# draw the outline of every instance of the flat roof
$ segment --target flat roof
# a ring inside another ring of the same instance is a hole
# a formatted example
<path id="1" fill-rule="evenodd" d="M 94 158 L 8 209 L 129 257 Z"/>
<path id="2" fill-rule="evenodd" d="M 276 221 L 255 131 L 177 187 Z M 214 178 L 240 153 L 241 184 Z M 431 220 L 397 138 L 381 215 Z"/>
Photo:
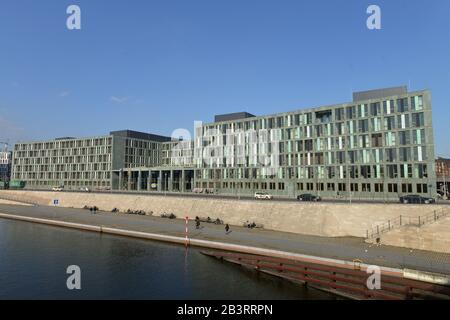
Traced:
<path id="1" fill-rule="evenodd" d="M 396 94 L 378 97 L 371 96 L 369 99 L 357 101 L 345 102 L 313 107 L 298 109 L 290 111 L 281 112 L 259 116 L 255 116 L 254 119 L 250 118 L 247 120 L 257 120 L 266 118 L 283 116 L 293 114 L 325 111 L 331 109 L 349 106 L 356 106 L 354 105 L 369 103 L 375 100 L 384 99 L 391 99 L 406 95 L 423 94 L 429 91 L 428 89 L 423 89 L 421 90 L 407 91 L 403 94 Z M 202 126 L 215 125 L 213 124 L 228 122 L 226 121 L 220 121 L 222 122 L 217 122 L 203 123 Z M 388 93 L 393 91 L 382 91 Z M 386 90 L 384 89 L 376 89 L 379 90 Z M 370 91 L 375 91 L 374 89 Z"/>
<path id="2" fill-rule="evenodd" d="M 148 133 L 130 130 L 120 130 L 118 131 L 112 131 L 111 130 L 110 135 L 114 136 L 118 136 L 137 139 L 153 141 L 158 142 L 167 142 L 172 140 L 172 138 L 170 137 L 159 135 Z"/>
<path id="3" fill-rule="evenodd" d="M 407 86 L 397 86 L 399 87 L 394 87 L 377 89 L 365 91 L 355 92 L 353 94 L 353 102 L 364 101 L 366 100 L 377 99 L 385 97 L 400 95 L 404 95 L 408 93 L 408 91 Z"/>
<path id="4" fill-rule="evenodd" d="M 247 118 L 254 117 L 256 116 L 247 112 L 234 112 L 236 113 L 231 113 L 225 114 L 217 115 L 216 114 L 214 118 L 215 122 L 229 121 L 234 120 L 244 119 Z"/>

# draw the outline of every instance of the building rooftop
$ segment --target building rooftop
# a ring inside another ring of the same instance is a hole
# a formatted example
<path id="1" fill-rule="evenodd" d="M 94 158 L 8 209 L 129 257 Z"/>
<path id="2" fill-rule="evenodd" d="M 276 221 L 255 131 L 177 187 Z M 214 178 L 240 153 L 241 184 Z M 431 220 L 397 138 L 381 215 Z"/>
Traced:
<path id="1" fill-rule="evenodd" d="M 398 86 L 400 87 L 396 87 L 384 88 L 372 90 L 356 92 L 353 93 L 353 102 L 363 101 L 367 100 L 376 99 L 393 96 L 400 95 L 404 95 L 408 93 L 407 86 Z"/>
<path id="2" fill-rule="evenodd" d="M 77 138 L 75 137 L 58 137 L 60 138 L 55 138 L 55 140 L 73 140 Z"/>
<path id="3" fill-rule="evenodd" d="M 158 135 L 147 133 L 137 131 L 129 130 L 121 130 L 119 131 L 112 131 L 111 130 L 110 135 L 114 136 L 118 136 L 132 138 L 144 140 L 146 140 L 158 142 L 167 142 L 172 140 L 172 138 L 170 137 Z"/>
<path id="4" fill-rule="evenodd" d="M 215 122 L 219 122 L 235 120 L 243 119 L 253 117 L 255 117 L 256 116 L 247 112 L 235 112 L 237 113 L 232 113 L 219 115 L 215 115 L 214 120 L 215 118 Z"/>

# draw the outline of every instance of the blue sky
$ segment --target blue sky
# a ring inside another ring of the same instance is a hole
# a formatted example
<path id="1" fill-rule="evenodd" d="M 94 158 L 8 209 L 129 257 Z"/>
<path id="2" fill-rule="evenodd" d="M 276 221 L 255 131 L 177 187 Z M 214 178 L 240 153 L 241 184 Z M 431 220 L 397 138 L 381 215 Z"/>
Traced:
<path id="1" fill-rule="evenodd" d="M 192 129 L 194 120 L 212 121 L 214 114 L 239 111 L 246 111 L 260 115 L 349 101 L 352 91 L 409 84 L 411 89 L 431 89 L 433 97 L 436 154 L 450 156 L 449 122 L 450 118 L 450 0 L 420 1 L 392 0 L 388 1 L 338 0 L 331 1 L 197 0 L 132 1 L 114 0 L 65 1 L 1 0 L 0 5 L 0 139 L 12 141 L 70 136 L 102 135 L 114 130 L 126 128 L 169 135 L 177 128 Z M 82 12 L 82 31 L 69 31 L 66 27 L 66 8 L 71 4 L 80 5 Z M 371 4 L 380 5 L 382 12 L 382 30 L 372 32 L 366 28 L 366 9 Z"/>

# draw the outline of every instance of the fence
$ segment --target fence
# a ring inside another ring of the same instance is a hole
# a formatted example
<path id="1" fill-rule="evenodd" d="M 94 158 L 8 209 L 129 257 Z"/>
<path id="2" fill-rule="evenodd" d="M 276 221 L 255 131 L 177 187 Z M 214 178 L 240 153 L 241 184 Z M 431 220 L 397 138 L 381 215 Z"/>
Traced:
<path id="1" fill-rule="evenodd" d="M 302 283 L 323 290 L 327 291 L 346 298 L 357 299 L 395 300 L 404 299 L 449 299 L 450 295 L 450 288 L 446 286 L 414 280 L 391 275 L 381 274 L 382 287 L 377 290 L 370 290 L 367 285 L 368 273 L 355 264 L 353 269 L 316 263 L 280 258 L 238 253 L 234 252 L 214 251 L 202 251 L 203 254 L 253 269 L 265 273 L 292 281 Z"/>
<path id="2" fill-rule="evenodd" d="M 397 229 L 404 226 L 413 226 L 420 227 L 426 224 L 433 223 L 449 215 L 450 213 L 450 208 L 441 208 L 423 216 L 412 217 L 401 215 L 394 219 L 390 220 L 371 229 L 366 231 L 366 238 L 369 239 L 377 238 L 381 235 L 394 229 Z"/>

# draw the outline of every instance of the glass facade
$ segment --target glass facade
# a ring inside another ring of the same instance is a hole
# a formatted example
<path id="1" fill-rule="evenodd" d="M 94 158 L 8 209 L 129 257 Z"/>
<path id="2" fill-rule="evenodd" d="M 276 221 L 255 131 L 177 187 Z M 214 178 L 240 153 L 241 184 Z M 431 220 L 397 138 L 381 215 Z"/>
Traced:
<path id="1" fill-rule="evenodd" d="M 197 128 L 195 144 L 196 187 L 217 189 L 224 193 L 233 193 L 237 187 L 241 193 L 263 191 L 281 195 L 294 196 L 300 192 L 307 191 L 330 197 L 342 195 L 360 197 L 395 197 L 402 193 L 415 193 L 432 195 L 435 185 L 433 136 L 431 118 L 431 99 L 428 91 L 419 91 L 402 96 L 380 98 L 371 100 L 274 115 L 207 124 Z M 226 143 L 235 140 L 240 143 Z"/>

